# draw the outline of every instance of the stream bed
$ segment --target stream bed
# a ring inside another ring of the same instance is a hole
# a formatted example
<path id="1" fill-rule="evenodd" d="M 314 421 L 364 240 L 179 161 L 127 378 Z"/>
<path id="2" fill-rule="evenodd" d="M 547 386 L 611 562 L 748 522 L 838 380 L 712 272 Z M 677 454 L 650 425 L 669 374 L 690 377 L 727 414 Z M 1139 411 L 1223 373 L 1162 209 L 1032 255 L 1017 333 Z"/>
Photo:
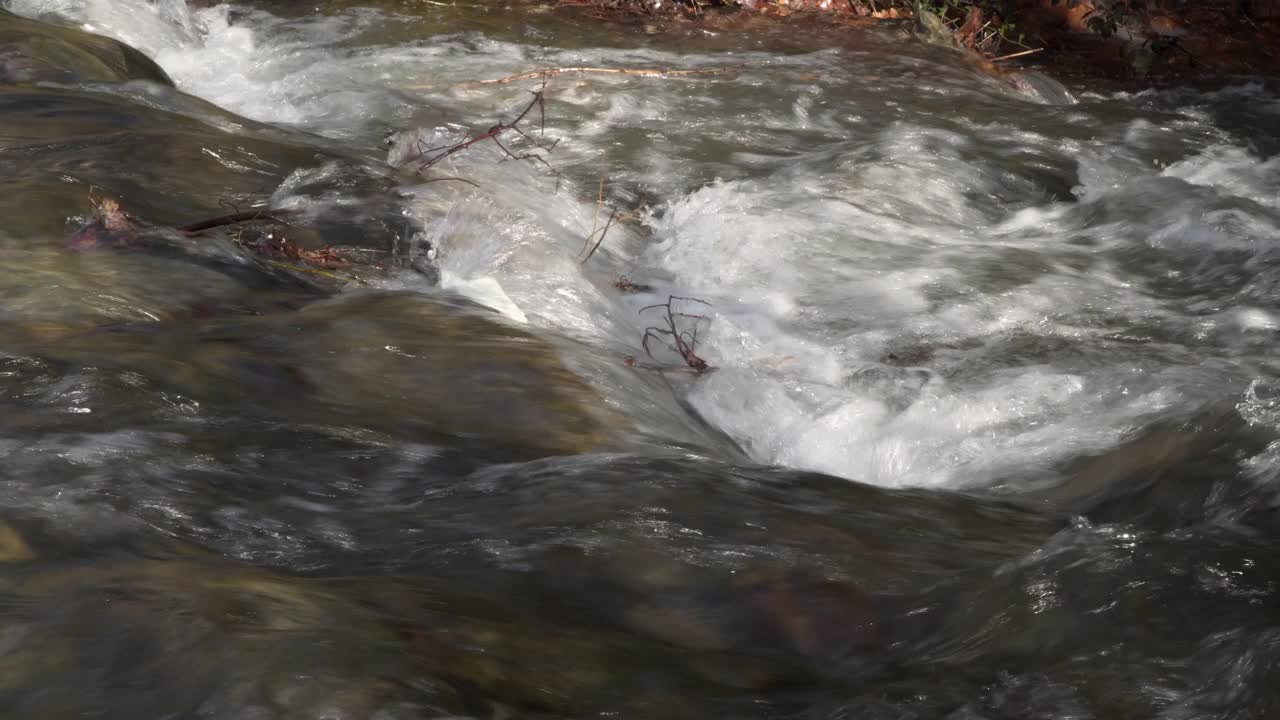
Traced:
<path id="1" fill-rule="evenodd" d="M 915 38 L 908 22 L 841 31 L 780 23 L 742 32 L 690 23 L 667 32 L 500 4 L 327 0 L 219 4 L 189 0 L 4 0 L 0 23 L 0 717 L 139 719 L 661 718 L 1242 720 L 1280 715 L 1280 357 L 1280 93 L 1248 77 L 1214 90 L 1066 88 L 1034 72 L 1004 83 Z M 492 82 L 542 68 L 635 68 L 668 73 L 573 72 Z M 248 214 L 252 220 L 189 230 L 206 220 Z"/>

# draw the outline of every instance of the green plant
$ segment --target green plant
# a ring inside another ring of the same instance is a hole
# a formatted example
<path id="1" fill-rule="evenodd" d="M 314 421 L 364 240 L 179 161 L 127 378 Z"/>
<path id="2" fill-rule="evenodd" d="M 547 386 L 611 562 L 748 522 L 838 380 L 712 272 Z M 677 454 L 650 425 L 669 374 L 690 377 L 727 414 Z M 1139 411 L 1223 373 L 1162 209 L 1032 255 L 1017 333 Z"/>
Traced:
<path id="1" fill-rule="evenodd" d="M 976 9 L 985 22 L 973 31 L 971 37 L 965 38 L 965 43 L 975 48 L 992 51 L 1014 47 L 1033 49 L 1027 42 L 1026 34 L 1015 23 L 1016 3 L 1012 0 L 921 0 L 916 6 L 919 11 L 929 12 L 940 18 L 953 33 L 959 31 Z"/>

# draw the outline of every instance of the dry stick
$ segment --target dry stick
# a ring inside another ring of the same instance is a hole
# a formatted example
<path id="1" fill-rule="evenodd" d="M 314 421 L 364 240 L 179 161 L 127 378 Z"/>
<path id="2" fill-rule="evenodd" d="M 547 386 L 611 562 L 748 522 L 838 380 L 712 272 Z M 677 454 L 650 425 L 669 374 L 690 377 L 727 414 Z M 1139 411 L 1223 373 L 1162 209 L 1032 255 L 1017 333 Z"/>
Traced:
<path id="1" fill-rule="evenodd" d="M 492 140 L 505 154 L 505 159 L 528 160 L 536 160 L 550 168 L 550 164 L 543 158 L 535 153 L 516 155 L 498 139 L 499 134 L 509 130 L 513 131 L 529 140 L 539 149 L 546 151 L 552 148 L 530 138 L 518 126 L 535 106 L 542 108 L 543 122 L 545 128 L 545 110 L 543 90 L 532 91 L 533 98 L 514 120 L 507 122 L 499 122 L 484 133 L 452 145 L 440 147 L 420 147 L 416 160 L 421 160 L 420 171 L 428 169 L 451 156 L 485 140 Z"/>
<path id="2" fill-rule="evenodd" d="M 358 283 L 364 285 L 368 285 L 365 281 L 354 275 L 345 276 L 308 266 L 296 265 L 273 260 L 267 260 L 266 263 L 271 266 L 292 271 L 313 274 L 335 280 L 353 280 Z"/>
<path id="3" fill-rule="evenodd" d="M 708 307 L 711 303 L 695 298 L 670 295 L 667 302 L 644 307 L 639 310 L 641 314 L 652 309 L 665 308 L 666 314 L 665 319 L 668 329 L 653 327 L 646 328 L 642 341 L 642 348 L 653 359 L 653 355 L 647 343 L 653 338 L 662 343 L 661 336 L 670 336 L 674 345 L 667 346 L 677 353 L 694 372 L 702 373 L 712 369 L 707 362 L 696 354 L 698 321 L 707 320 L 705 316 L 678 312 L 673 310 L 672 305 L 676 300 L 699 303 Z M 676 324 L 676 317 L 693 319 L 695 329 L 691 335 L 688 331 L 680 331 Z"/>
<path id="4" fill-rule="evenodd" d="M 258 221 L 287 225 L 287 221 L 275 215 L 287 215 L 296 212 L 289 210 L 282 210 L 270 211 L 259 210 L 255 211 L 240 212 L 213 218 L 176 228 L 181 232 L 188 233 L 197 233 L 208 229 L 247 222 Z"/>
<path id="5" fill-rule="evenodd" d="M 599 219 L 601 210 L 604 204 L 605 174 L 603 166 L 600 178 L 597 202 L 593 216 L 593 223 L 592 228 L 585 240 L 584 245 L 579 255 L 586 251 L 591 239 L 595 237 L 599 227 Z"/>
<path id="6" fill-rule="evenodd" d="M 612 225 L 617 214 L 617 210 L 613 209 L 603 229 L 600 233 L 599 238 L 583 260 L 581 264 L 585 265 L 596 252 L 603 242 L 607 233 Z"/>
<path id="7" fill-rule="evenodd" d="M 537 78 L 548 78 L 558 75 L 572 73 L 609 74 L 648 77 L 685 76 L 720 74 L 747 67 L 745 62 L 736 65 L 705 69 L 639 68 L 566 67 L 540 69 L 496 79 L 464 82 L 446 86 L 450 88 L 503 84 Z M 431 85 L 418 85 L 411 88 L 418 90 L 432 89 L 439 86 Z"/>
<path id="8" fill-rule="evenodd" d="M 1033 49 L 1027 50 L 993 58 L 988 61 L 992 62 L 998 62 L 1034 54 L 1042 51 L 1046 48 L 1035 48 Z"/>

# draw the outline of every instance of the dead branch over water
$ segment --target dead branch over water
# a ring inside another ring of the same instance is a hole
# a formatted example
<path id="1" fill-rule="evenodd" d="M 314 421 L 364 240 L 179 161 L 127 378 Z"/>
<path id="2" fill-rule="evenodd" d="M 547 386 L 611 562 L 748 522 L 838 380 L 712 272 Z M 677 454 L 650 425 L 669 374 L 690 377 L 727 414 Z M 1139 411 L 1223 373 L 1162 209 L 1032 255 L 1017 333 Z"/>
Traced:
<path id="1" fill-rule="evenodd" d="M 290 224 L 283 218 L 296 212 L 287 209 L 275 210 L 265 210 L 238 212 L 212 218 L 178 227 L 179 231 L 191 234 L 197 233 L 207 230 L 230 225 L 255 222 L 285 225 Z"/>
<path id="2" fill-rule="evenodd" d="M 385 269 L 383 262 L 357 256 L 386 251 L 330 246 L 310 250 L 297 244 L 291 237 L 298 210 L 262 208 L 241 211 L 231 205 L 232 212 L 179 226 L 174 229 L 194 237 L 211 230 L 236 226 L 229 239 L 267 265 L 284 270 L 323 276 L 332 280 L 368 284 L 352 271 L 360 267 Z M 545 78 L 548 73 L 579 71 L 642 75 L 659 74 L 707 74 L 727 71 L 734 68 L 688 71 L 564 68 L 523 74 L 480 84 L 500 84 L 542 75 L 544 82 L 511 121 L 500 121 L 484 132 L 447 145 L 429 146 L 421 139 L 408 163 L 416 163 L 420 174 L 470 148 L 489 140 L 503 152 L 502 160 L 525 160 L 540 163 L 555 172 L 542 153 L 550 152 L 557 143 L 545 141 Z M 669 295 L 666 302 L 640 308 L 639 313 L 663 309 L 662 325 L 645 327 L 640 346 L 655 364 L 642 364 L 629 355 L 624 362 L 630 367 L 661 372 L 676 370 L 701 374 L 714 370 L 698 353 L 700 324 L 711 321 L 709 316 L 677 311 L 676 302 L 711 305 L 698 298 Z M 115 199 L 90 195 L 95 210 L 90 221 L 69 239 L 77 247 L 91 247 L 113 239 L 115 248 L 130 248 L 129 239 L 142 229 Z M 639 211 L 623 213 L 612 207 L 602 227 L 599 222 L 605 203 L 605 178 L 602 173 L 595 221 L 584 246 L 581 262 L 584 266 L 601 248 L 612 226 L 633 220 Z M 652 292 L 655 288 L 620 277 L 612 286 L 622 294 Z M 659 343 L 680 358 L 682 365 L 664 364 L 654 356 L 653 341 Z M 537 109 L 539 129 L 527 132 L 522 126 Z M 517 152 L 509 137 L 529 143 L 534 149 L 527 153 Z M 471 180 L 455 176 L 428 178 L 426 182 L 455 181 L 476 185 Z"/>
<path id="3" fill-rule="evenodd" d="M 500 78 L 456 83 L 444 87 L 451 89 L 458 88 L 505 84 L 532 79 L 546 79 L 560 75 L 571 74 L 600 74 L 658 78 L 714 75 L 732 72 L 747 67 L 747 62 L 716 68 L 696 69 L 664 68 L 617 68 L 574 66 L 537 69 Z M 417 90 L 429 90 L 442 86 L 432 85 L 418 85 L 411 88 Z"/>
<path id="4" fill-rule="evenodd" d="M 697 373 L 703 373 L 712 369 L 706 361 L 696 354 L 699 325 L 709 320 L 708 316 L 679 312 L 673 309 L 673 302 L 678 301 L 698 303 L 709 307 L 711 303 L 695 298 L 670 295 L 667 302 L 648 306 L 640 309 L 640 313 L 656 309 L 664 309 L 665 328 L 653 326 L 646 328 L 642 341 L 642 347 L 651 359 L 655 359 L 649 345 L 650 340 L 654 340 L 661 343 L 680 356 L 688 368 Z M 691 329 L 680 329 L 681 320 L 690 321 Z"/>
<path id="5" fill-rule="evenodd" d="M 425 141 L 419 141 L 416 154 L 410 161 L 419 163 L 419 171 L 425 171 L 454 155 L 487 140 L 493 142 L 504 154 L 504 161 L 509 159 L 535 161 L 555 172 L 551 165 L 538 151 L 549 152 L 557 145 L 555 141 L 548 143 L 545 139 L 545 107 L 544 86 L 532 92 L 532 99 L 514 119 L 508 122 L 499 122 L 484 132 L 473 137 L 467 137 L 454 144 L 434 147 L 426 145 Z M 518 154 L 502 141 L 502 135 L 511 133 L 517 135 L 530 143 L 536 149 L 531 153 Z M 534 138 L 523 130 L 520 125 L 536 107 L 539 111 L 540 119 L 538 137 Z"/>

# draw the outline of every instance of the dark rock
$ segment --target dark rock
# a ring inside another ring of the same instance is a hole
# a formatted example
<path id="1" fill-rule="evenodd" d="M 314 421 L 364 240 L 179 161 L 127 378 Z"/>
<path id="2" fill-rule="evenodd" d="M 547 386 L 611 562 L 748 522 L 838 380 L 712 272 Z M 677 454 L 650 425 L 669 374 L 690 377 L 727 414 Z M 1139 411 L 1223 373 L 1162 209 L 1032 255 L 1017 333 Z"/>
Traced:
<path id="1" fill-rule="evenodd" d="M 122 82 L 134 80 L 144 80 L 172 86 L 172 81 L 156 63 L 135 49 L 117 41 L 69 27 L 62 27 L 20 17 L 0 9 L 0 83 L 71 82 Z"/>

